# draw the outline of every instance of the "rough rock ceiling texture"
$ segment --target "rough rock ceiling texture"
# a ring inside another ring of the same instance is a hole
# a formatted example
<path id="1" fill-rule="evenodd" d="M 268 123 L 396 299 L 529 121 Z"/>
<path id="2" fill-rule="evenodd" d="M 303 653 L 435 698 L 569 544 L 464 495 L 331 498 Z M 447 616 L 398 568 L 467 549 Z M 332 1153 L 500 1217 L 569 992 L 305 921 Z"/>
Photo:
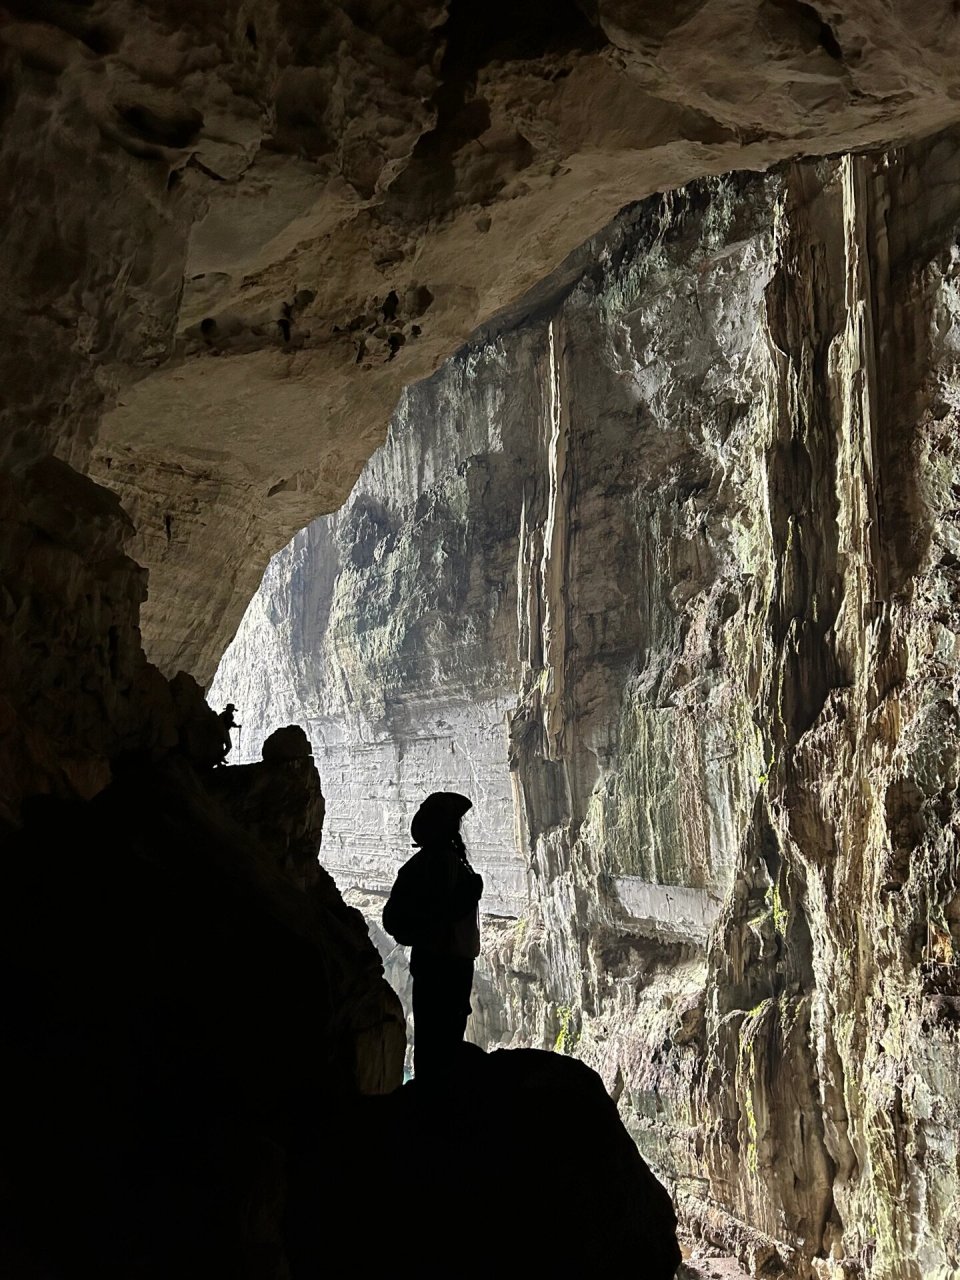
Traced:
<path id="1" fill-rule="evenodd" d="M 813 5 L 786 0 L 686 0 L 664 5 L 617 3 L 486 4 L 237 2 L 12 0 L 0 13 L 4 318 L 0 373 L 5 388 L 3 460 L 21 462 L 51 449 L 115 487 L 138 528 L 134 553 L 152 572 L 143 626 L 149 655 L 168 671 L 184 666 L 207 679 L 270 553 L 309 518 L 337 506 L 382 435 L 400 387 L 429 373 L 471 330 L 520 298 L 627 202 L 702 174 L 765 165 L 788 156 L 867 146 L 933 130 L 958 118 L 960 26 L 953 3 Z"/>

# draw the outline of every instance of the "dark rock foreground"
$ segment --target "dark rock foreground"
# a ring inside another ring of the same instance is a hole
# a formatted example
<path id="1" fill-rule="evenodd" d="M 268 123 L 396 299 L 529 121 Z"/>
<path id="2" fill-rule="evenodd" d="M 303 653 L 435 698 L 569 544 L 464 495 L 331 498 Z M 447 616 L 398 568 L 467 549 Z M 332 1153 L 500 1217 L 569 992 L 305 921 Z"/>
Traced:
<path id="1" fill-rule="evenodd" d="M 6 877 L 0 908 L 0 951 L 6 994 L 0 1037 L 7 1103 L 0 1173 L 0 1274 L 22 1280 L 67 1280 L 86 1275 L 122 1280 L 270 1280 L 347 1274 L 341 1259 L 366 1240 L 372 1251 L 365 1274 L 470 1275 L 508 1265 L 533 1270 L 562 1262 L 621 1267 L 653 1279 L 672 1276 L 679 1258 L 672 1204 L 635 1149 L 596 1073 L 571 1059 L 530 1050 L 485 1054 L 467 1046 L 457 1087 L 443 1103 L 421 1098 L 415 1084 L 399 1089 L 404 1034 L 399 1004 L 385 982 L 359 913 L 345 905 L 329 877 L 304 852 L 318 844 L 324 804 L 313 762 L 303 755 L 221 770 L 198 769 L 191 760 L 205 709 L 185 684 L 181 748 L 148 765 L 141 759 L 116 765 L 114 783 L 90 803 L 40 797 L 25 808 L 21 827 L 0 830 Z M 491 1195 L 498 1201 L 495 1232 L 484 1227 Z"/>
<path id="2" fill-rule="evenodd" d="M 465 1044 L 458 1078 L 445 1098 L 430 1097 L 413 1081 L 388 1096 L 362 1099 L 342 1113 L 334 1128 L 306 1136 L 295 1171 L 288 1230 L 295 1276 L 328 1275 L 334 1244 L 324 1223 L 338 1223 L 337 1238 L 363 1250 L 372 1273 L 415 1277 L 567 1274 L 631 1276 L 641 1280 L 671 1280 L 681 1260 L 672 1200 L 638 1153 L 598 1075 L 576 1059 L 538 1050 L 500 1050 L 488 1055 Z M 334 1170 L 325 1155 L 331 1144 L 349 1153 L 349 1163 Z"/>
<path id="3" fill-rule="evenodd" d="M 312 762 L 299 760 L 204 772 L 176 753 L 146 769 L 142 762 L 117 770 L 115 783 L 89 804 L 43 798 L 27 807 L 21 829 L 0 829 L 6 879 L 0 905 L 0 952 L 6 996 L 0 1036 L 6 1103 L 0 1174 L 0 1274 L 22 1280 L 65 1280 L 83 1276 L 137 1280 L 280 1279 L 289 1275 L 284 1238 L 287 1162 L 297 1143 L 308 1100 L 317 1092 L 327 1114 L 361 1091 L 389 1090 L 400 1081 L 404 1034 L 398 1003 L 386 984 L 359 914 L 347 907 L 315 859 L 309 876 L 297 854 L 312 824 L 316 849 L 324 804 Z M 251 811 L 257 795 L 263 813 L 285 798 L 287 829 L 278 821 L 268 842 Z M 328 1148 L 331 1172 L 345 1157 Z M 240 805 L 235 786 L 240 774 L 247 782 Z"/>

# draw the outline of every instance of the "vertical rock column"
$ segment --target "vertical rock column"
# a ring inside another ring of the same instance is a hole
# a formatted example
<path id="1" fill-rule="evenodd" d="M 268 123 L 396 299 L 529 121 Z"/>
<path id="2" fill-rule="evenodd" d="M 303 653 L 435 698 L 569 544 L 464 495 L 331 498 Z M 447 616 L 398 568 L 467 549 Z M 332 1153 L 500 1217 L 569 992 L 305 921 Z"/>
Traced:
<path id="1" fill-rule="evenodd" d="M 569 553 L 573 477 L 568 465 L 569 413 L 564 397 L 565 329 L 562 316 L 548 322 L 546 337 L 535 366 L 540 390 L 540 468 L 526 478 L 519 543 L 517 596 L 518 602 L 520 681 L 518 709 L 511 719 L 511 766 L 517 780 L 522 829 L 528 839 L 533 876 L 539 890 L 534 897 L 542 926 L 542 948 L 553 986 L 577 994 L 575 1003 L 581 1003 L 583 957 L 577 939 L 580 919 L 571 862 L 574 808 L 569 760 L 576 732 L 575 711 L 568 695 L 568 611 L 571 607 Z"/>
<path id="2" fill-rule="evenodd" d="M 508 962 L 541 977 L 547 1005 L 522 1031 L 596 1063 L 644 1149 L 672 1174 L 690 1214 L 747 1243 L 755 1261 L 776 1249 L 798 1274 L 858 1274 L 917 1280 L 955 1266 L 956 1147 L 948 1117 L 960 1112 L 956 1078 L 957 851 L 956 580 L 956 358 L 956 144 L 950 137 L 882 157 L 855 157 L 785 170 L 773 212 L 770 256 L 757 240 L 758 343 L 728 366 L 733 409 L 668 346 L 682 313 L 686 268 L 660 244 L 645 247 L 648 262 L 676 261 L 668 303 L 649 285 L 635 296 L 627 370 L 643 389 L 652 363 L 672 355 L 676 393 L 638 397 L 659 429 L 637 433 L 636 522 L 605 533 L 596 411 L 576 356 L 584 346 L 575 297 L 550 323 L 541 360 L 541 465 L 525 488 L 518 580 L 522 673 L 511 751 L 533 873 L 532 923 Z M 587 633 L 590 583 L 601 579 L 612 603 L 620 589 L 637 592 L 633 667 L 603 687 L 603 638 Z M 703 968 L 682 929 L 673 949 L 629 918 L 683 900 L 684 891 L 724 899 Z M 731 309 L 747 302 L 712 261 L 724 303 L 689 317 L 685 341 L 720 332 Z M 663 218 L 689 254 L 690 211 L 680 200 Z M 605 754 L 595 729 L 613 695 L 621 716 Z"/>
<path id="3" fill-rule="evenodd" d="M 937 929 L 952 951 L 949 917 L 956 894 L 955 791 L 957 781 L 955 679 L 955 598 L 943 545 L 953 523 L 943 503 L 945 474 L 955 474 L 955 456 L 943 445 L 944 394 L 955 384 L 956 368 L 942 320 L 954 292 L 949 254 L 932 259 L 931 244 L 947 212 L 937 188 L 956 167 L 955 149 L 941 143 L 925 161 L 908 151 L 881 160 L 845 157 L 834 180 L 813 201 L 794 178 L 788 189 L 787 215 L 795 229 L 784 238 L 778 291 L 771 290 L 770 326 L 784 388 L 771 479 L 777 583 L 771 614 L 776 698 L 768 724 L 774 756 L 768 794 L 782 859 L 774 888 L 785 913 L 784 938 L 802 913 L 810 939 L 812 1079 L 817 1078 L 833 1203 L 823 1230 L 824 1253 L 857 1259 L 873 1275 L 916 1278 L 947 1273 L 958 1242 L 942 1215 L 957 1196 L 956 1143 L 943 1135 L 939 1115 L 957 1113 L 956 1033 L 931 987 L 954 987 L 951 972 L 931 965 L 930 936 Z"/>

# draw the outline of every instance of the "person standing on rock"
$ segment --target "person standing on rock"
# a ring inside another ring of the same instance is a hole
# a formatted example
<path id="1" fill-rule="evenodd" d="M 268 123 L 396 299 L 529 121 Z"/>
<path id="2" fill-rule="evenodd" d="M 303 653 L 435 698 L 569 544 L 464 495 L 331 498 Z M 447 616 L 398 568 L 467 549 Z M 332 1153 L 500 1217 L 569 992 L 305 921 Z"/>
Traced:
<path id="1" fill-rule="evenodd" d="M 226 762 L 226 758 L 232 748 L 232 743 L 230 731 L 233 727 L 239 730 L 243 727 L 235 722 L 234 713 L 236 709 L 234 704 L 228 703 L 225 709 L 218 716 L 221 725 L 222 735 L 221 757 L 218 763 L 222 767 Z"/>
<path id="2" fill-rule="evenodd" d="M 429 794 L 412 820 L 411 837 L 420 850 L 401 867 L 382 915 L 384 929 L 402 945 L 410 945 L 413 995 L 415 1078 L 422 1085 L 443 1087 L 453 1073 L 469 1015 L 475 958 L 479 953 L 479 901 L 483 888 L 483 878 L 471 868 L 460 831 L 461 818 L 473 805 L 468 798 L 452 791 Z"/>

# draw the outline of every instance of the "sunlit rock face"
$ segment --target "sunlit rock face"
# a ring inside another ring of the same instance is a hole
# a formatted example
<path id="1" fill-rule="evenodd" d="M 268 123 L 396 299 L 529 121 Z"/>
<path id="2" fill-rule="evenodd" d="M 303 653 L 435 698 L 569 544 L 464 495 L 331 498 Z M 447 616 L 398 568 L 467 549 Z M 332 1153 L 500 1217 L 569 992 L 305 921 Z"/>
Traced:
<path id="1" fill-rule="evenodd" d="M 488 922 L 474 1035 L 571 1051 L 599 1069 L 643 1151 L 672 1179 L 685 1213 L 759 1263 L 778 1255 L 793 1275 L 947 1280 L 960 1264 L 957 1173 L 960 906 L 954 824 L 958 781 L 956 533 L 960 143 L 950 134 L 885 156 L 846 158 L 696 185 L 628 211 L 595 250 L 593 270 L 540 295 L 538 314 L 463 353 L 402 401 L 388 439 L 340 516 L 311 526 L 275 562 L 218 676 L 217 690 L 264 730 L 302 701 L 330 795 L 347 781 L 353 806 L 329 860 L 362 887 L 368 912 L 401 848 L 413 785 L 475 787 L 487 825 L 475 844 L 493 901 L 506 911 L 505 885 L 527 886 L 517 920 Z M 492 726 L 512 698 L 503 735 Z"/>
<path id="2" fill-rule="evenodd" d="M 528 395 L 512 399 L 511 382 L 520 390 L 532 356 L 529 346 L 494 344 L 449 365 L 437 377 L 405 394 L 391 427 L 389 442 L 372 460 L 342 511 L 316 521 L 275 557 L 209 692 L 213 704 L 236 702 L 243 725 L 239 748 L 256 756 L 267 733 L 292 719 L 306 725 L 330 800 L 323 861 L 345 886 L 388 892 L 399 864 L 414 851 L 408 832 L 414 812 L 430 790 L 465 790 L 476 804 L 463 825 L 473 859 L 487 879 L 486 909 L 517 917 L 528 905 L 527 866 L 518 849 L 511 778 L 507 766 L 508 719 L 516 704 L 517 660 L 516 558 L 524 479 L 538 467 L 538 438 L 530 429 L 535 405 Z"/>

